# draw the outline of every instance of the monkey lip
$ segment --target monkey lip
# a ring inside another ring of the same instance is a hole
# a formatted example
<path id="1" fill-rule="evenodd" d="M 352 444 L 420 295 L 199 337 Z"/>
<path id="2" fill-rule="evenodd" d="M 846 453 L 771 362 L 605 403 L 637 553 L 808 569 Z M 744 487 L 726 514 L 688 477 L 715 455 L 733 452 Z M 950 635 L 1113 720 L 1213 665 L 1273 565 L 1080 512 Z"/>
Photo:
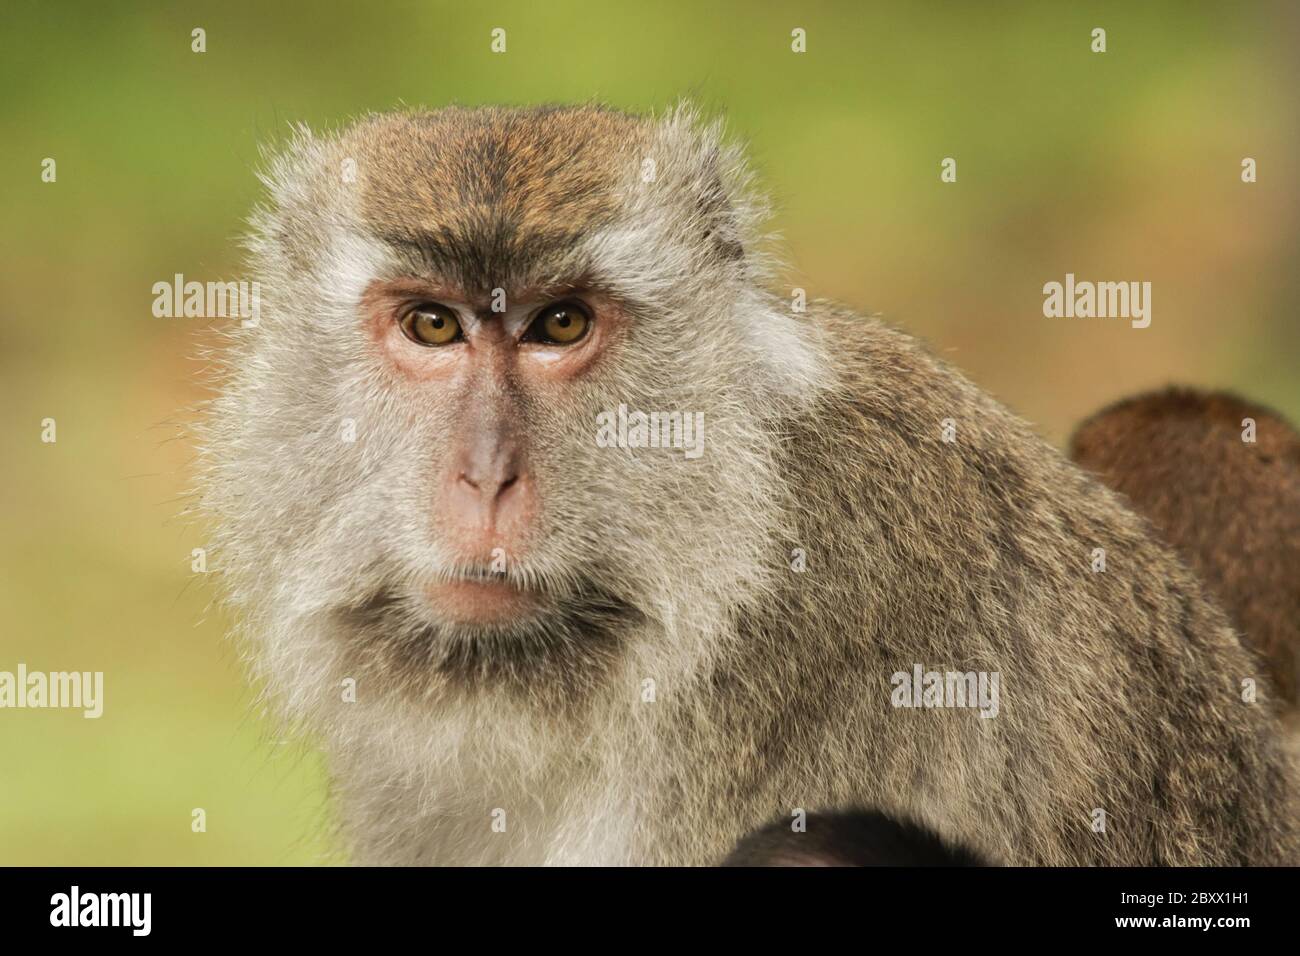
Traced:
<path id="1" fill-rule="evenodd" d="M 536 610 L 540 604 L 539 596 L 534 592 L 521 589 L 503 579 L 483 577 L 470 577 L 438 581 L 426 587 L 425 594 L 434 611 L 453 620 L 468 622 L 494 621 L 522 616 Z"/>

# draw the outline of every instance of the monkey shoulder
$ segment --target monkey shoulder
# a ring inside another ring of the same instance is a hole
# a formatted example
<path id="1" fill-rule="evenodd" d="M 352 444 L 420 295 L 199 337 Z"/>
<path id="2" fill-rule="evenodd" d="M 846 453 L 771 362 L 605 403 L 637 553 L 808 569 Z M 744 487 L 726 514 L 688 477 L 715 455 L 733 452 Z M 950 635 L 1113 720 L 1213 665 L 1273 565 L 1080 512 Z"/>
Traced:
<path id="1" fill-rule="evenodd" d="M 839 384 L 795 426 L 786 464 L 803 499 L 825 503 L 805 510 L 796 535 L 835 548 L 846 579 L 872 591 L 862 599 L 896 603 L 900 617 L 917 617 L 916 627 L 948 632 L 958 616 L 974 630 L 1003 633 L 971 636 L 1001 655 L 1013 643 L 1024 666 L 1061 667 L 1065 656 L 1087 654 L 1100 661 L 1124 642 L 1144 646 L 1153 659 L 1177 658 L 1190 629 L 1198 642 L 1231 653 L 1223 617 L 1204 600 L 1196 578 L 1121 497 L 1074 465 L 1015 414 L 932 353 L 918 339 L 879 320 L 832 307 L 819 314 Z"/>

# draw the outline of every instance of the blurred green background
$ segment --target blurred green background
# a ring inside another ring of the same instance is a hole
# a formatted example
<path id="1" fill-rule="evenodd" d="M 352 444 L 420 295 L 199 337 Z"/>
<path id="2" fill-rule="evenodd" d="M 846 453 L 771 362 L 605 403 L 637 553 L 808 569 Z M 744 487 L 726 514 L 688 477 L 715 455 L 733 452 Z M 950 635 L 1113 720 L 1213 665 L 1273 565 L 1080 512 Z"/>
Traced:
<path id="1" fill-rule="evenodd" d="M 660 109 L 684 95 L 729 118 L 774 197 L 795 285 L 876 312 L 917 333 L 1060 444 L 1078 419 L 1117 396 L 1174 381 L 1236 388 L 1300 419 L 1300 276 L 1297 272 L 1300 18 L 1293 4 L 1189 3 L 1098 4 L 610 3 L 18 3 L 6 0 L 0 22 L 0 182 L 4 183 L 0 289 L 0 531 L 0 670 L 104 670 L 105 715 L 95 722 L 72 710 L 0 710 L 0 864 L 277 864 L 327 862 L 325 780 L 311 746 L 286 741 L 255 707 L 207 580 L 190 572 L 190 549 L 204 545 L 204 528 L 177 517 L 192 479 L 185 410 L 204 396 L 198 351 L 219 321 L 153 318 L 151 285 L 178 272 L 201 281 L 242 277 L 235 239 L 257 194 L 258 145 L 278 140 L 292 121 L 334 126 L 361 112 L 410 105 L 600 100 L 631 109 Z M 1152 281 L 1153 325 L 1141 331 L 1124 321 L 1044 319 L 1041 287 L 1069 272 L 1083 279 Z M 958 183 L 939 183 L 939 161 L 958 159 Z M 1108 52 L 1090 53 L 1090 30 L 1106 28 Z M 1241 159 L 1257 159 L 1259 182 L 1241 183 Z M 489 52 L 492 28 L 507 29 L 507 53 Z M 39 441 L 44 417 L 58 420 L 57 444 Z M 807 30 L 807 54 L 790 52 L 792 28 Z M 43 158 L 57 160 L 57 183 L 40 181 Z M 207 833 L 190 832 L 194 807 L 206 809 Z M 206 29 L 207 52 L 190 52 L 193 28 Z"/>

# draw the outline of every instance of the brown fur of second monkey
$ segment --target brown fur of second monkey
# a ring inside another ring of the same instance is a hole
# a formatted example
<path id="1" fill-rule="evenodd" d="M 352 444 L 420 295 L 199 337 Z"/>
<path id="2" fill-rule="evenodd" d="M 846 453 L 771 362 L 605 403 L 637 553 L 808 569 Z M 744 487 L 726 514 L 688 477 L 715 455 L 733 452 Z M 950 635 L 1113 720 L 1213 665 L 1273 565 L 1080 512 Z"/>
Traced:
<path id="1" fill-rule="evenodd" d="M 824 301 L 796 313 L 778 287 L 761 232 L 762 211 L 739 151 L 688 108 L 655 118 L 581 109 L 450 109 L 368 118 L 330 136 L 301 133 L 272 164 L 249 246 L 263 301 L 259 325 L 232 330 L 222 387 L 204 430 L 204 507 L 216 519 L 215 555 L 254 670 L 278 710 L 317 734 L 328 752 L 344 842 L 363 863 L 718 863 L 745 834 L 800 808 L 874 807 L 927 828 L 991 861 L 1018 864 L 1252 864 L 1294 860 L 1294 793 L 1269 707 L 1242 701 L 1241 682 L 1256 666 L 1195 577 L 1120 499 L 1034 434 L 1028 425 L 902 331 Z M 396 378 L 364 329 L 365 291 L 375 280 L 413 275 L 480 294 L 578 282 L 624 304 L 628 319 L 620 338 L 582 380 L 533 396 L 463 394 Z M 454 573 L 430 516 L 440 505 L 429 491 L 465 404 L 514 401 L 540 493 L 539 541 L 506 572 L 545 601 L 546 617 L 479 634 L 447 626 L 417 598 L 427 576 Z M 620 406 L 704 413 L 708 436 L 703 456 L 596 447 L 593 416 Z M 894 708 L 891 676 L 914 667 L 999 672 L 1001 711 Z M 343 420 L 355 423 L 355 441 L 337 440 Z M 1095 548 L 1107 550 L 1106 571 L 1093 572 Z"/>
<path id="2" fill-rule="evenodd" d="M 1248 645 L 1260 652 L 1279 695 L 1291 705 L 1296 704 L 1300 669 L 1300 465 L 1300 433 L 1276 412 L 1231 394 L 1176 387 L 1127 399 L 1098 412 L 1078 428 L 1070 443 L 1070 456 L 1131 502 L 1179 552 L 1220 601 Z M 1255 422 L 1255 441 L 1244 442 L 1245 418 Z"/>

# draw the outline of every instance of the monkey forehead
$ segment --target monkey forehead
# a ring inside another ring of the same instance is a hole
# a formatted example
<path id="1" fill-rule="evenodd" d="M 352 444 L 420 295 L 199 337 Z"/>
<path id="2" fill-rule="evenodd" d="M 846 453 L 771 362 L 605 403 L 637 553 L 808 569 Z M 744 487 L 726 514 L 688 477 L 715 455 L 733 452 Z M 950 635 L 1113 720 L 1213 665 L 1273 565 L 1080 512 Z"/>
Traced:
<path id="1" fill-rule="evenodd" d="M 390 245 L 406 251 L 470 288 L 493 288 L 510 276 L 552 262 L 593 230 L 615 221 L 623 207 L 620 186 L 634 179 L 653 125 L 646 120 L 598 107 L 516 109 L 446 109 L 433 112 L 382 116 L 354 128 L 339 144 L 345 156 L 355 157 L 360 188 L 358 213 L 366 230 Z"/>

